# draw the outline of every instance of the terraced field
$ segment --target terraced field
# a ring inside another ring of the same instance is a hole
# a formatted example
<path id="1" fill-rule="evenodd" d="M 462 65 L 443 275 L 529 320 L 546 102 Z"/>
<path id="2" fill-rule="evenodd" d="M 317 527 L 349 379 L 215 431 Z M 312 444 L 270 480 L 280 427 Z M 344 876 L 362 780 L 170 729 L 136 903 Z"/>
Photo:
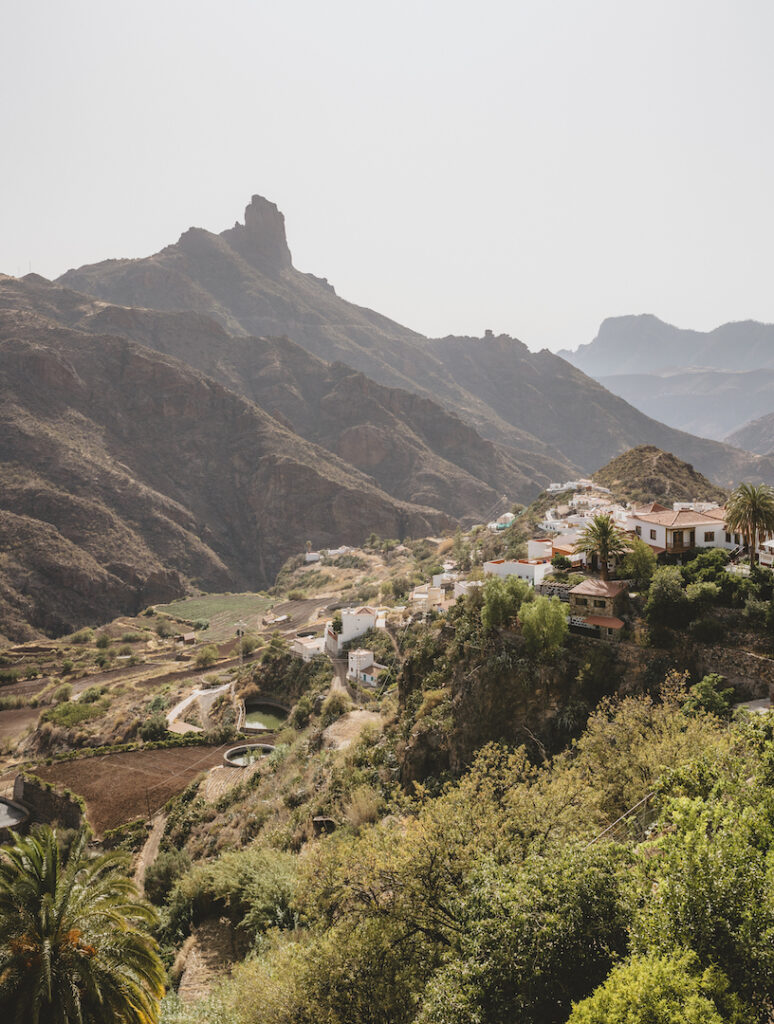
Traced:
<path id="1" fill-rule="evenodd" d="M 209 629 L 198 634 L 198 639 L 207 642 L 220 642 L 233 638 L 237 622 L 244 621 L 249 631 L 257 631 L 261 628 L 263 616 L 272 603 L 271 599 L 261 594 L 254 593 L 224 594 L 211 594 L 185 599 L 157 607 L 158 611 L 193 622 L 198 620 L 209 621 Z"/>

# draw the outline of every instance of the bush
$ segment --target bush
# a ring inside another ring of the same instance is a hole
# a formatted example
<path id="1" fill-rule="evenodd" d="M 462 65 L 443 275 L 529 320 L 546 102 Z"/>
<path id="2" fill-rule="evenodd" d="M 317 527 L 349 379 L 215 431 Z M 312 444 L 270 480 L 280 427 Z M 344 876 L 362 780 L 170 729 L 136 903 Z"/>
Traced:
<path id="1" fill-rule="evenodd" d="M 557 597 L 547 598 L 539 595 L 533 602 L 524 605 L 519 614 L 521 628 L 529 653 L 533 656 L 539 656 L 546 660 L 551 660 L 563 644 L 568 632 L 568 626 L 564 606 Z"/>
<path id="2" fill-rule="evenodd" d="M 150 742 L 160 740 L 164 738 L 167 732 L 167 724 L 166 717 L 159 712 L 156 712 L 140 726 L 139 732 L 143 741 Z"/>
<path id="3" fill-rule="evenodd" d="M 106 691 L 106 687 L 94 685 L 86 689 L 80 696 L 80 702 L 88 704 L 97 702 Z"/>
<path id="4" fill-rule="evenodd" d="M 375 822 L 379 819 L 383 801 L 379 793 L 368 785 L 363 785 L 356 788 L 352 793 L 344 809 L 345 816 L 350 824 L 356 829 Z"/>
<path id="5" fill-rule="evenodd" d="M 306 599 L 306 595 L 305 591 L 299 589 L 295 589 L 289 591 L 287 595 L 288 600 L 293 601 Z"/>
<path id="6" fill-rule="evenodd" d="M 193 626 L 194 631 L 206 631 L 209 627 L 210 624 L 208 620 L 200 620 L 202 619 L 194 621 Z"/>
<path id="7" fill-rule="evenodd" d="M 306 727 L 311 717 L 313 710 L 313 702 L 310 696 L 305 693 L 299 700 L 293 709 L 289 719 L 291 725 L 296 729 L 302 729 Z"/>
<path id="8" fill-rule="evenodd" d="M 81 645 L 88 644 L 91 640 L 94 632 L 88 627 L 77 632 L 70 637 L 70 642 Z"/>
<path id="9" fill-rule="evenodd" d="M 118 650 L 118 655 L 122 657 L 128 657 L 132 655 L 132 648 L 127 644 L 123 644 Z"/>
<path id="10" fill-rule="evenodd" d="M 66 728 L 71 728 L 86 721 L 99 717 L 109 708 L 109 700 L 103 699 L 95 703 L 88 704 L 66 701 L 46 710 L 41 717 L 41 722 L 47 722 Z"/>
<path id="11" fill-rule="evenodd" d="M 100 650 L 104 650 L 110 646 L 111 640 L 110 636 L 105 633 L 100 633 L 96 639 L 96 647 Z"/>
<path id="12" fill-rule="evenodd" d="M 195 659 L 195 663 L 198 668 L 202 668 L 209 667 L 217 661 L 219 655 L 217 648 L 213 645 L 209 645 L 200 649 L 197 653 Z"/>
<path id="13" fill-rule="evenodd" d="M 337 720 L 349 710 L 349 703 L 343 694 L 337 692 L 331 694 L 326 700 L 323 705 L 321 713 L 321 726 L 325 728 Z"/>
<path id="14" fill-rule="evenodd" d="M 175 631 L 172 625 L 168 619 L 161 619 L 156 626 L 156 634 L 163 639 L 168 638 L 174 635 Z"/>
<path id="15" fill-rule="evenodd" d="M 60 675 L 66 675 L 72 672 L 74 665 L 73 661 L 69 659 L 65 659 L 61 665 L 60 671 Z"/>
<path id="16" fill-rule="evenodd" d="M 715 715 L 720 718 L 726 718 L 730 717 L 734 694 L 733 688 L 723 686 L 724 677 L 716 673 L 711 673 L 706 675 L 697 683 L 692 686 L 689 691 L 689 697 L 683 706 L 686 711 L 691 712 L 704 711 Z"/>
<path id="17" fill-rule="evenodd" d="M 243 656 L 247 656 L 251 654 L 259 647 L 260 643 L 259 638 L 253 635 L 245 635 L 241 641 L 241 652 Z"/>
<path id="18" fill-rule="evenodd" d="M 121 638 L 122 642 L 127 643 L 132 643 L 137 642 L 143 640 L 143 635 L 139 633 L 130 631 L 123 634 Z"/>
<path id="19" fill-rule="evenodd" d="M 70 700 L 72 693 L 72 684 L 66 683 L 55 688 L 52 695 L 53 702 L 56 704 Z"/>
<path id="20" fill-rule="evenodd" d="M 160 853 L 146 871 L 144 882 L 145 895 L 152 903 L 161 904 L 166 898 L 179 878 L 192 867 L 190 858 L 184 850 L 173 850 Z"/>
<path id="21" fill-rule="evenodd" d="M 551 564 L 556 570 L 565 571 L 570 569 L 572 565 L 570 559 L 565 556 L 560 554 L 555 554 L 551 560 Z"/>
<path id="22" fill-rule="evenodd" d="M 676 565 L 657 568 L 654 574 L 645 608 L 645 616 L 650 626 L 668 626 L 673 628 L 684 626 L 691 616 L 691 609 L 688 597 L 683 587 L 683 575 Z"/>

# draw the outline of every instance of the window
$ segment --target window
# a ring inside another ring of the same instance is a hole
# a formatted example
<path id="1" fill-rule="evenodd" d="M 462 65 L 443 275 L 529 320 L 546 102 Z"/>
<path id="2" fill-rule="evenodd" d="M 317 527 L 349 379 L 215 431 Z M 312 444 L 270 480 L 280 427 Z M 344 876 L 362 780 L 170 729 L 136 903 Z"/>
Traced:
<path id="1" fill-rule="evenodd" d="M 600 599 L 595 599 L 594 602 L 594 607 L 599 608 L 605 608 L 605 601 Z"/>
<path id="2" fill-rule="evenodd" d="M 715 535 L 714 531 L 705 531 L 704 536 L 704 542 L 714 542 Z"/>
<path id="3" fill-rule="evenodd" d="M 732 537 L 731 539 L 731 534 L 727 531 L 725 534 L 725 542 L 727 543 L 731 543 Z"/>
<path id="4" fill-rule="evenodd" d="M 738 533 L 734 533 L 734 544 L 739 545 L 741 541 L 740 534 Z"/>
<path id="5" fill-rule="evenodd" d="M 635 529 L 636 535 L 640 538 L 642 534 L 642 530 L 641 526 L 636 526 Z"/>
<path id="6" fill-rule="evenodd" d="M 576 597 L 576 602 L 578 605 L 585 606 L 588 604 L 587 599 L 583 597 Z"/>
<path id="7" fill-rule="evenodd" d="M 651 528 L 650 533 L 650 539 L 656 539 L 656 530 Z"/>

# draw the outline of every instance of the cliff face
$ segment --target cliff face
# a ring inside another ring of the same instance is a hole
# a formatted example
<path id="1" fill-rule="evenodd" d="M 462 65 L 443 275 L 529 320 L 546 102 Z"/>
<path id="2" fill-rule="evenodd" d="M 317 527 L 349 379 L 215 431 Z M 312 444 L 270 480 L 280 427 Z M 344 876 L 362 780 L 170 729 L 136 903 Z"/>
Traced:
<path id="1" fill-rule="evenodd" d="M 22 622 L 55 633 L 179 594 L 190 581 L 210 590 L 266 587 L 284 560 L 310 539 L 316 546 L 359 542 L 372 530 L 386 536 L 411 536 L 444 529 L 451 522 L 437 511 L 391 498 L 372 481 L 326 451 L 308 443 L 249 402 L 175 360 L 113 336 L 87 334 L 65 329 L 32 314 L 0 312 L 0 383 L 2 428 L 0 522 L 7 556 L 0 570 L 0 609 L 8 614 L 0 632 L 13 637 L 23 635 Z"/>
<path id="2" fill-rule="evenodd" d="M 554 477 L 572 475 L 570 465 L 587 472 L 632 446 L 646 442 L 673 452 L 725 487 L 744 477 L 774 482 L 774 463 L 669 427 L 643 414 L 560 357 L 547 352 L 532 353 L 518 341 L 505 337 L 427 339 L 376 313 L 342 300 L 325 280 L 298 271 L 292 265 L 282 214 L 268 201 L 255 195 L 245 213 L 245 222 L 217 235 L 197 228 L 185 232 L 178 242 L 143 260 L 113 260 L 69 271 L 58 280 L 64 285 L 115 303 L 165 310 L 190 310 L 212 316 L 231 334 L 268 337 L 288 336 L 309 352 L 329 362 L 343 362 L 383 385 L 409 390 L 437 402 L 475 428 L 483 437 L 513 449 L 512 456 L 524 472 Z M 654 346 L 667 326 L 649 317 L 632 319 L 645 333 Z M 754 326 L 747 332 L 756 351 L 765 347 L 766 335 Z M 716 340 L 721 349 L 727 341 L 724 335 Z"/>

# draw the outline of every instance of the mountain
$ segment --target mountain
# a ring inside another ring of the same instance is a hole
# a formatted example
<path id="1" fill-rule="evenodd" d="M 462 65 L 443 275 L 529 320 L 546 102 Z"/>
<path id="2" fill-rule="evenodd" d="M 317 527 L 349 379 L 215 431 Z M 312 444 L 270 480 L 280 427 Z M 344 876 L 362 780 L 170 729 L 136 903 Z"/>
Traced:
<path id="1" fill-rule="evenodd" d="M 625 374 L 599 377 L 601 384 L 649 415 L 675 427 L 703 436 L 720 440 L 743 425 L 753 416 L 762 415 L 774 409 L 774 369 L 765 368 L 747 371 L 689 368 L 684 370 L 666 371 L 661 374 Z"/>
<path id="2" fill-rule="evenodd" d="M 430 340 L 380 315 L 342 300 L 326 280 L 294 269 L 285 233 L 284 218 L 273 203 L 254 195 L 245 212 L 245 222 L 218 234 L 191 227 L 176 243 L 145 259 L 111 260 L 66 272 L 57 283 L 118 305 L 148 307 L 163 311 L 193 311 L 211 316 L 232 336 L 287 337 L 326 362 L 342 362 L 385 386 L 414 392 L 439 404 L 474 427 L 484 438 L 514 449 L 513 456 L 526 473 L 531 464 L 541 475 L 553 475 L 550 465 L 572 464 L 586 472 L 634 445 L 647 442 L 677 454 L 723 485 L 745 478 L 774 480 L 774 463 L 743 454 L 736 449 L 678 431 L 647 417 L 560 357 L 548 352 L 531 353 L 522 342 L 504 335 Z"/>
<path id="3" fill-rule="evenodd" d="M 774 413 L 769 413 L 749 421 L 725 439 L 728 443 L 750 451 L 762 454 L 774 453 Z"/>
<path id="4" fill-rule="evenodd" d="M 452 520 L 435 510 L 391 498 L 369 478 L 323 449 L 304 440 L 249 401 L 177 360 L 113 335 L 86 333 L 64 328 L 37 314 L 0 310 L 0 533 L 4 554 L 0 567 L 0 633 L 17 640 L 39 630 L 57 634 L 180 594 L 192 584 L 211 590 L 261 588 L 270 584 L 283 561 L 310 540 L 317 546 L 359 542 L 372 530 L 385 536 L 414 536 L 450 527 Z"/>
<path id="5" fill-rule="evenodd" d="M 643 503 L 656 501 L 669 505 L 675 501 L 714 501 L 722 505 L 728 496 L 727 491 L 714 485 L 689 464 L 664 451 L 650 445 L 640 445 L 621 454 L 593 474 L 593 479 L 602 486 L 609 488 L 617 499 L 635 503 Z"/>
<path id="6" fill-rule="evenodd" d="M 774 325 L 751 321 L 730 322 L 707 332 L 677 328 L 650 314 L 606 318 L 592 342 L 580 346 L 573 352 L 565 350 L 557 353 L 594 378 L 616 374 L 657 373 L 671 369 L 693 367 L 741 371 L 763 368 L 774 369 Z"/>
<path id="7" fill-rule="evenodd" d="M 750 321 L 726 324 L 710 332 L 681 330 L 650 315 L 610 318 L 603 322 L 595 339 L 573 352 L 563 351 L 560 355 L 643 412 L 673 427 L 718 440 L 739 428 L 752 417 L 763 415 L 774 409 L 774 326 Z"/>
<path id="8" fill-rule="evenodd" d="M 381 385 L 343 364 L 327 364 L 286 338 L 272 339 L 231 336 L 213 318 L 197 313 L 168 313 L 109 305 L 31 275 L 24 279 L 0 278 L 0 308 L 39 311 L 63 325 L 94 333 L 113 333 L 180 359 L 252 401 L 300 435 L 324 447 L 375 479 L 378 485 L 396 498 L 437 508 L 458 519 L 480 519 L 502 496 L 529 501 L 554 478 L 572 473 L 570 460 L 534 455 L 482 439 L 475 429 L 430 399 L 405 390 Z"/>

